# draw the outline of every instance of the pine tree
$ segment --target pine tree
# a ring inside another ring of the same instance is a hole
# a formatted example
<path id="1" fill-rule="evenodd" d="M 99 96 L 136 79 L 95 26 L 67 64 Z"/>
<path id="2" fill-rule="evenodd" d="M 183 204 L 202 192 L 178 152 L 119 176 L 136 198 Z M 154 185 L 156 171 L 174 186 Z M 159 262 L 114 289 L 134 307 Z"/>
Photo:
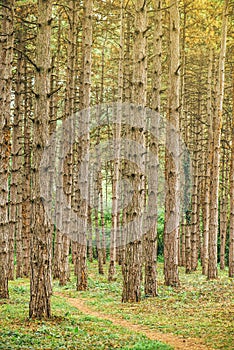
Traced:
<path id="1" fill-rule="evenodd" d="M 1 180 L 0 185 L 0 298 L 9 298 L 8 287 L 8 267 L 7 263 L 8 259 L 8 239 L 9 229 L 8 206 L 8 198 L 9 190 L 8 186 L 9 174 L 9 164 L 11 149 L 10 130 L 11 98 L 12 76 L 13 45 L 14 37 L 13 23 L 14 11 L 14 0 L 5 0 L 4 5 L 0 3 L 0 14 L 2 18 L 0 30 L 0 74 L 1 78 L 0 83 L 0 111 L 1 109 L 0 118 L 0 156 L 1 160 L 0 169 L 0 176 Z"/>
<path id="2" fill-rule="evenodd" d="M 170 0 L 170 55 L 169 78 L 168 114 L 166 136 L 166 149 L 165 172 L 166 185 L 165 212 L 164 241 L 164 263 L 165 285 L 176 286 L 179 284 L 178 268 L 178 247 L 179 231 L 180 209 L 180 198 L 179 159 L 179 138 L 178 134 L 179 130 L 179 96 L 180 80 L 179 71 L 180 67 L 179 58 L 179 39 L 180 31 L 179 14 L 178 1 Z"/>
<path id="3" fill-rule="evenodd" d="M 51 317 L 51 307 L 50 300 L 52 292 L 52 236 L 51 227 L 45 212 L 44 204 L 41 197 L 40 190 L 40 183 L 39 170 L 41 158 L 49 136 L 49 93 L 50 81 L 49 77 L 50 67 L 50 48 L 52 15 L 52 1 L 48 0 L 38 0 L 38 27 L 36 47 L 36 63 L 35 88 L 35 110 L 33 120 L 33 140 L 32 149 L 33 161 L 32 168 L 33 172 L 32 181 L 32 215 L 31 238 L 31 262 L 30 295 L 29 316 L 33 318 Z M 49 185 L 46 183 L 42 183 L 43 187 Z"/>

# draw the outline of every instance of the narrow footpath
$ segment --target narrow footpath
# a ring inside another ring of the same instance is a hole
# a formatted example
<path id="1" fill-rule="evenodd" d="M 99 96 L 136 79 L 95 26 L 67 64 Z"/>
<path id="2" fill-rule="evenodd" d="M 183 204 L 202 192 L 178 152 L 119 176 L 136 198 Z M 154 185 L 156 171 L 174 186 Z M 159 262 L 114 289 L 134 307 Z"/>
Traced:
<path id="1" fill-rule="evenodd" d="M 69 304 L 76 308 L 83 313 L 92 316 L 102 319 L 110 321 L 114 324 L 128 329 L 137 333 L 143 334 L 151 340 L 157 340 L 172 346 L 176 350 L 211 350 L 213 349 L 203 344 L 199 339 L 191 338 L 184 338 L 176 336 L 172 334 L 165 334 L 148 328 L 148 327 L 136 324 L 134 324 L 129 321 L 120 318 L 115 316 L 104 314 L 106 313 L 96 311 L 85 304 L 85 299 L 75 298 L 67 298 L 64 294 L 60 293 L 55 293 L 55 296 L 59 296 L 65 298 Z"/>

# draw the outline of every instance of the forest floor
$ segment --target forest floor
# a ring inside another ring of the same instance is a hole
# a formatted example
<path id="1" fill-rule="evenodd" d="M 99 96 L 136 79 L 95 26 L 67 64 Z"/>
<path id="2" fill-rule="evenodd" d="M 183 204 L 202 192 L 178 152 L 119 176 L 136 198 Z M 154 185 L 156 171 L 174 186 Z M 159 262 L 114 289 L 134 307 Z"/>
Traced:
<path id="1" fill-rule="evenodd" d="M 105 266 L 105 275 L 97 275 L 97 263 L 95 262 L 89 266 L 89 290 L 85 292 L 80 292 L 74 291 L 76 280 L 72 280 L 68 286 L 61 288 L 55 285 L 55 292 L 62 293 L 64 297 L 68 298 L 69 303 L 85 313 L 111 321 L 115 324 L 120 325 L 145 335 L 150 339 L 157 339 L 165 343 L 169 344 L 176 349 L 233 349 L 234 337 L 234 280 L 228 277 L 227 270 L 223 271 L 219 271 L 219 277 L 217 280 L 207 281 L 206 277 L 201 274 L 200 266 L 196 272 L 189 274 L 184 274 L 184 268 L 180 268 L 180 274 L 181 286 L 177 288 L 168 287 L 164 285 L 163 268 L 163 264 L 158 262 L 158 297 L 154 298 L 144 298 L 144 294 L 142 291 L 142 299 L 141 303 L 135 304 L 125 304 L 121 303 L 121 296 L 122 282 L 121 269 L 117 265 L 116 278 L 114 282 L 109 283 L 107 279 L 107 274 L 108 266 Z"/>
<path id="2" fill-rule="evenodd" d="M 234 331 L 234 302 L 233 298 L 234 286 L 234 280 L 227 277 L 227 270 L 219 273 L 219 278 L 214 281 L 208 281 L 201 274 L 200 267 L 196 273 L 187 275 L 180 269 L 181 286 L 177 288 L 171 288 L 163 285 L 163 267 L 161 263 L 158 264 L 158 290 L 159 296 L 155 298 L 144 298 L 144 293 L 141 303 L 135 304 L 121 304 L 121 271 L 117 266 L 116 281 L 109 283 L 107 279 L 107 272 L 108 266 L 105 266 L 105 275 L 98 275 L 97 270 L 97 262 L 89 264 L 89 290 L 84 292 L 76 292 L 76 278 L 72 275 L 71 281 L 64 287 L 60 287 L 57 281 L 54 282 L 54 291 L 52 299 L 52 320 L 28 320 L 29 283 L 28 279 L 19 279 L 15 281 L 10 281 L 10 300 L 0 301 L 0 349 L 39 349 L 48 350 L 52 349 L 109 350 L 113 349 L 156 350 L 185 349 L 191 350 L 200 349 L 233 349 Z"/>
<path id="3" fill-rule="evenodd" d="M 193 350 L 201 349 L 200 350 L 211 349 L 213 348 L 208 347 L 203 344 L 198 339 L 194 339 L 184 338 L 182 339 L 172 334 L 164 334 L 157 331 L 151 329 L 145 326 L 142 326 L 138 324 L 134 324 L 128 321 L 115 316 L 108 315 L 102 312 L 95 311 L 86 305 L 84 299 L 76 298 L 77 299 L 71 298 L 67 298 L 68 302 L 73 306 L 80 310 L 82 313 L 110 321 L 115 325 L 117 325 L 138 333 L 144 334 L 148 339 L 153 340 L 157 340 L 167 344 L 171 346 L 176 350 L 182 350 L 186 349 Z M 63 294 L 56 294 L 61 296 Z"/>

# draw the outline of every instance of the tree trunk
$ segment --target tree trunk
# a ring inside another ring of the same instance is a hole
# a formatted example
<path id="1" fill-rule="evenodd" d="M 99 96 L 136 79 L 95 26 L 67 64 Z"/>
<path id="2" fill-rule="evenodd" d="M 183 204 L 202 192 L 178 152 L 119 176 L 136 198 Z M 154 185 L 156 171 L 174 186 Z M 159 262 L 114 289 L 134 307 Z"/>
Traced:
<path id="1" fill-rule="evenodd" d="M 233 78 L 232 82 L 233 86 L 232 85 L 233 90 L 232 103 L 233 101 L 232 122 L 232 138 L 231 159 L 230 180 L 230 223 L 229 244 L 229 277 L 234 277 L 234 72 L 233 74 Z"/>
<path id="2" fill-rule="evenodd" d="M 213 137 L 213 131 L 212 108 L 212 81 L 213 59 L 213 51 L 214 50 L 210 49 L 209 59 L 208 74 L 208 80 L 207 113 L 208 135 L 208 139 L 207 152 L 208 156 L 205 169 L 205 181 L 203 203 L 203 245 L 202 268 L 202 272 L 205 276 L 208 274 L 209 244 L 209 236 L 210 214 L 210 186 L 211 178 L 210 180 L 211 168 L 211 149 Z"/>
<path id="3" fill-rule="evenodd" d="M 158 134 L 161 98 L 160 99 L 162 67 L 161 61 L 162 53 L 162 19 L 161 0 L 155 0 L 153 5 L 156 11 L 155 20 L 153 53 L 154 57 L 153 64 L 152 91 L 152 109 L 153 111 L 151 121 L 151 133 L 149 141 L 149 148 L 150 152 L 149 159 L 150 167 L 149 171 L 148 186 L 150 190 L 148 201 L 150 203 L 154 203 L 153 213 L 157 213 L 157 202 L 158 180 L 157 176 L 158 158 L 158 139 L 157 141 Z M 157 295 L 157 274 L 156 270 L 157 258 L 157 215 L 153 215 L 150 219 L 151 223 L 151 229 L 145 234 L 144 249 L 145 271 L 145 281 L 144 290 L 146 295 L 154 297 Z"/>
<path id="4" fill-rule="evenodd" d="M 37 65 L 35 80 L 35 110 L 33 122 L 33 143 L 32 147 L 33 157 L 32 196 L 32 213 L 31 236 L 31 268 L 30 291 L 30 295 L 29 316 L 33 318 L 51 317 L 51 309 L 50 300 L 52 292 L 52 237 L 51 226 L 46 215 L 43 202 L 40 191 L 40 180 L 43 181 L 39 176 L 39 169 L 42 156 L 47 141 L 49 137 L 49 90 L 50 82 L 49 78 L 50 64 L 50 47 L 51 33 L 52 11 L 52 2 L 49 0 L 38 0 L 38 27 L 36 51 L 36 67 Z M 49 185 L 46 183 L 41 183 L 43 188 Z"/>
<path id="5" fill-rule="evenodd" d="M 5 0 L 4 6 L 0 5 L 1 16 L 2 18 L 0 30 L 1 31 L 0 42 L 0 74 L 1 78 L 0 83 L 0 111 L 1 109 L 0 118 L 0 156 L 1 160 L 0 173 L 1 182 L 0 183 L 0 298 L 9 298 L 8 287 L 8 268 L 7 264 L 8 258 L 8 239 L 9 229 L 8 206 L 8 190 L 9 164 L 11 148 L 10 139 L 10 122 L 12 75 L 13 46 L 14 38 L 13 34 L 14 0 Z"/>
<path id="6" fill-rule="evenodd" d="M 217 267 L 217 249 L 218 227 L 218 212 L 219 178 L 220 156 L 220 144 L 222 121 L 223 100 L 224 94 L 224 82 L 225 66 L 226 44 L 227 33 L 228 13 L 228 4 L 229 0 L 225 0 L 223 15 L 222 28 L 221 46 L 219 60 L 219 64 L 217 84 L 216 93 L 216 106 L 214 115 L 213 126 L 213 139 L 211 171 L 211 175 L 210 202 L 210 219 L 211 217 L 209 228 L 209 252 L 208 275 L 208 279 L 213 279 L 217 278 L 218 274 Z"/>
<path id="7" fill-rule="evenodd" d="M 23 132 L 22 128 L 23 124 L 23 117 L 22 119 L 23 112 L 22 108 L 23 88 L 23 82 L 22 82 L 24 70 L 24 62 L 22 53 L 18 53 L 17 60 L 17 73 L 15 86 L 16 92 L 15 101 L 14 120 L 14 124 L 12 136 L 12 177 L 14 172 L 15 177 L 14 182 L 12 179 L 12 184 L 15 183 L 15 202 L 14 200 L 15 208 L 13 218 L 15 229 L 13 227 L 13 231 L 15 231 L 16 247 L 16 261 L 17 265 L 16 270 L 16 278 L 23 277 L 23 262 L 22 229 L 22 165 L 23 145 L 22 138 Z M 20 32 L 18 32 L 19 47 L 23 49 L 22 40 L 22 36 Z"/>
<path id="8" fill-rule="evenodd" d="M 176 286 L 179 284 L 178 265 L 178 247 L 179 231 L 180 209 L 179 163 L 179 86 L 180 81 L 179 70 L 180 66 L 179 59 L 179 40 L 180 30 L 178 1 L 170 0 L 170 57 L 169 80 L 169 89 L 168 114 L 166 138 L 166 149 L 165 172 L 166 185 L 165 212 L 164 241 L 164 264 L 165 284 L 169 286 Z"/>
<path id="9" fill-rule="evenodd" d="M 97 249 L 98 261 L 98 270 L 99 274 L 104 274 L 103 263 L 102 250 L 101 245 L 101 241 L 99 223 L 99 200 L 100 196 L 98 183 L 99 179 L 97 178 L 94 186 L 94 213 L 95 229 L 96 245 Z M 99 159 L 99 156 L 96 156 L 97 160 Z M 99 174 L 96 175 L 99 177 Z"/>
<path id="10" fill-rule="evenodd" d="M 93 237 L 92 220 L 92 212 L 90 204 L 90 181 L 89 183 L 89 187 L 88 194 L 89 192 L 88 203 L 88 217 L 87 221 L 88 227 L 88 256 L 89 262 L 93 262 Z"/>
<path id="11" fill-rule="evenodd" d="M 81 109 L 86 109 L 85 113 L 82 113 L 81 119 L 83 118 L 82 123 L 87 126 L 81 138 L 81 144 L 82 154 L 87 155 L 89 152 L 89 134 L 88 130 L 89 126 L 90 111 L 89 109 L 90 105 L 91 85 L 91 64 L 92 55 L 91 51 L 92 47 L 92 33 L 93 29 L 92 24 L 93 0 L 88 0 L 84 3 L 83 24 L 82 51 L 83 55 L 82 59 L 83 69 L 82 96 L 81 105 Z M 84 169 L 84 173 L 80 177 L 80 184 L 82 187 L 83 193 L 85 196 L 85 200 L 83 200 L 80 206 L 80 215 L 84 223 L 82 242 L 79 246 L 77 266 L 77 290 L 87 290 L 87 263 L 86 259 L 87 253 L 87 238 L 86 229 L 88 226 L 88 185 L 89 160 L 86 160 Z"/>
<path id="12" fill-rule="evenodd" d="M 21 53 L 18 53 L 17 60 L 17 74 L 15 78 L 15 84 L 14 117 L 12 135 L 11 160 L 11 173 L 10 196 L 9 218 L 10 224 L 9 228 L 10 232 L 8 239 L 9 245 L 9 260 L 8 264 L 9 272 L 9 279 L 14 280 L 14 267 L 15 249 L 16 247 L 17 277 L 22 277 L 22 238 L 21 234 L 22 222 L 22 188 L 21 167 L 22 161 L 21 157 L 22 153 L 22 112 L 21 108 L 22 102 L 22 95 L 23 59 Z M 17 33 L 19 44 L 19 48 L 22 49 L 21 34 Z"/>
<path id="13" fill-rule="evenodd" d="M 197 223 L 199 219 L 198 210 L 198 179 L 199 167 L 198 160 L 199 162 L 198 145 L 198 121 L 196 117 L 194 115 L 193 126 L 194 147 L 193 151 L 194 155 L 193 162 L 193 182 L 192 201 L 191 224 L 191 270 L 194 271 L 197 269 L 198 259 L 198 238 Z M 198 111 L 198 115 L 200 115 L 199 110 Z"/>
<path id="14" fill-rule="evenodd" d="M 145 126 L 145 114 L 144 107 L 146 106 L 147 66 L 146 48 L 147 44 L 146 34 L 147 24 L 147 3 L 143 0 L 135 0 L 135 27 L 133 53 L 133 70 L 132 93 L 132 99 L 139 109 L 138 118 L 142 118 L 139 121 L 141 125 Z M 139 225 L 140 226 L 136 228 L 134 224 L 129 226 L 124 234 L 126 235 L 126 243 L 124 261 L 122 265 L 123 282 L 122 302 L 139 302 L 141 298 L 142 261 L 142 243 L 143 227 Z M 126 219 L 127 223 L 133 221 L 136 217 L 140 217 L 143 213 L 145 181 L 144 177 L 141 173 L 137 172 L 137 168 L 135 164 L 126 164 L 126 176 L 129 182 L 133 185 L 134 191 L 132 198 L 132 206 L 128 210 Z M 138 144 L 144 144 L 144 127 L 136 129 L 133 128 L 127 131 L 127 136 Z M 131 155 L 134 155 L 134 149 L 130 149 Z M 143 157 L 140 161 L 144 161 Z"/>
<path id="15" fill-rule="evenodd" d="M 102 261 L 104 265 L 106 262 L 106 240 L 105 225 L 105 221 L 104 206 L 103 187 L 102 180 L 103 178 L 101 172 L 98 174 L 100 175 L 99 182 L 100 203 L 100 207 L 101 223 L 101 230 L 102 234 L 101 241 L 101 247 L 102 253 L 101 251 Z"/>
<path id="16" fill-rule="evenodd" d="M 228 193 L 229 184 L 228 177 L 229 174 L 228 169 L 230 163 L 227 151 L 224 144 L 224 148 L 222 154 L 222 180 L 220 198 L 220 269 L 223 270 L 225 269 L 225 265 L 226 239 L 227 234 L 228 214 L 228 204 L 229 200 Z"/>
<path id="17" fill-rule="evenodd" d="M 110 252 L 110 262 L 108 276 L 108 280 L 111 281 L 115 278 L 115 265 L 117 250 L 120 251 L 119 241 L 116 247 L 117 238 L 120 238 L 118 234 L 120 232 L 120 228 L 118 226 L 118 214 L 119 194 L 118 187 L 119 189 L 120 157 L 120 150 L 121 128 L 121 107 L 123 100 L 123 70 L 124 48 L 124 1 L 122 0 L 121 3 L 120 26 L 120 41 L 119 58 L 118 81 L 118 103 L 120 104 L 117 108 L 117 113 L 116 124 L 113 125 L 113 141 L 115 145 L 115 157 L 113 165 L 112 188 L 112 227 L 111 231 Z"/>
<path id="18" fill-rule="evenodd" d="M 64 117 L 65 123 L 69 120 L 66 125 L 65 130 L 63 130 L 62 142 L 61 147 L 69 149 L 67 153 L 61 161 L 64 162 L 64 180 L 63 184 L 59 184 L 59 186 L 64 186 L 64 191 L 66 194 L 66 206 L 58 203 L 58 217 L 58 219 L 60 214 L 63 218 L 63 222 L 62 225 L 64 229 L 61 235 L 58 231 L 58 241 L 61 251 L 57 252 L 61 258 L 59 269 L 59 281 L 60 285 L 65 285 L 70 278 L 69 261 L 69 254 L 71 227 L 71 208 L 73 208 L 74 194 L 74 175 L 75 154 L 74 150 L 76 145 L 70 145 L 70 137 L 74 134 L 75 121 L 68 119 L 74 116 L 76 96 L 75 92 L 77 72 L 77 46 L 78 24 L 78 3 L 74 0 L 67 0 L 68 8 L 67 12 L 69 21 L 67 52 L 66 71 L 66 85 L 64 107 Z M 77 242 L 72 242 L 71 247 L 74 266 L 75 275 L 77 271 L 76 266 L 76 262 Z M 63 215 L 59 213 L 62 209 L 64 211 Z M 60 196 L 60 191 L 58 191 L 58 195 Z M 58 197 L 58 202 L 61 200 Z"/>
<path id="19" fill-rule="evenodd" d="M 32 103 L 32 92 L 31 94 L 32 87 L 29 81 L 31 77 L 27 68 L 27 62 L 28 61 L 24 60 L 24 110 L 23 133 L 24 147 L 23 163 L 22 186 L 22 193 L 23 191 L 22 200 L 22 238 L 23 260 L 23 277 L 29 277 L 30 269 L 30 233 L 31 211 L 31 152 L 32 146 L 31 141 L 32 123 L 29 118 L 32 108 L 33 110 Z"/>
<path id="20" fill-rule="evenodd" d="M 186 230 L 186 223 L 184 215 L 183 215 L 181 219 L 181 247 L 180 264 L 178 265 L 185 267 L 186 261 L 186 248 L 185 244 Z"/>
<path id="21" fill-rule="evenodd" d="M 187 21 L 186 2 L 184 2 L 182 7 L 182 11 L 183 19 L 181 27 L 181 73 L 180 96 L 180 102 L 181 106 L 180 117 L 180 130 L 183 136 L 183 140 L 185 141 L 185 133 L 186 129 L 185 124 L 186 123 L 185 116 L 185 84 L 186 62 L 186 49 L 185 51 L 186 43 L 186 25 Z M 185 194 L 184 196 L 184 200 L 182 204 L 183 208 L 182 207 L 181 220 L 180 228 L 179 249 L 179 255 L 178 260 L 179 266 L 185 266 L 185 236 L 186 228 L 185 213 L 186 209 L 185 208 Z"/>
<path id="22" fill-rule="evenodd" d="M 131 48 L 132 50 L 131 43 L 131 39 L 132 35 L 131 30 L 132 23 L 131 22 L 131 13 L 126 12 L 126 37 L 125 44 L 126 50 L 125 48 L 124 65 L 124 74 L 123 79 L 124 77 L 123 86 L 123 101 L 129 102 L 131 101 L 132 93 L 131 85 L 132 77 L 131 53 Z"/>

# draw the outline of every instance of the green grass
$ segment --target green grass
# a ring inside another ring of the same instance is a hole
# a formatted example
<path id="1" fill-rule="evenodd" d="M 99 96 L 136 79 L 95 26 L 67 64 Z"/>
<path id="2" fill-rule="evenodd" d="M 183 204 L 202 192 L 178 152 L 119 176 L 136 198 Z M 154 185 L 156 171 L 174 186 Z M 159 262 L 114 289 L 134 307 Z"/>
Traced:
<path id="1" fill-rule="evenodd" d="M 112 349 L 157 350 L 170 350 L 172 348 L 159 342 L 151 341 L 147 339 L 144 335 L 134 333 L 123 328 L 115 325 L 110 321 L 83 314 L 73 307 L 68 304 L 63 298 L 55 296 L 52 299 L 52 307 L 53 317 L 49 320 L 29 320 L 28 315 L 29 287 L 28 280 L 19 279 L 10 283 L 10 299 L 0 301 L 0 349 L 8 350 L 17 349 L 31 349 L 35 350 L 40 349 L 44 350 L 67 349 L 89 350 L 100 349 Z"/>
<path id="2" fill-rule="evenodd" d="M 121 348 L 124 350 L 128 350 L 132 349 L 133 350 L 167 350 L 168 348 L 168 346 L 161 343 L 162 342 L 154 341 L 149 341 L 144 340 L 144 341 L 139 342 L 132 347 L 126 346 L 128 347 Z"/>
<path id="3" fill-rule="evenodd" d="M 228 278 L 227 271 L 221 272 L 218 280 L 208 281 L 201 274 L 200 267 L 196 273 L 187 275 L 180 269 L 181 286 L 177 289 L 164 286 L 163 281 L 163 263 L 158 263 L 158 290 L 159 296 L 155 298 L 145 298 L 142 290 L 142 303 L 134 304 L 121 304 L 122 281 L 120 268 L 117 267 L 116 281 L 109 283 L 107 279 L 108 265 L 105 266 L 105 275 L 98 275 L 96 262 L 89 264 L 89 290 L 85 292 L 76 292 L 76 279 L 73 275 L 67 286 L 59 288 L 57 280 L 54 284 L 54 291 L 62 292 L 66 296 L 84 298 L 87 305 L 100 312 L 128 320 L 130 322 L 146 326 L 151 330 L 160 331 L 164 333 L 172 333 L 181 337 L 192 337 L 201 339 L 205 344 L 217 349 L 233 349 L 233 323 L 234 315 L 233 294 L 234 288 L 233 279 Z M 113 349 L 154 350 L 158 349 L 167 350 L 171 347 L 158 342 L 148 340 L 145 336 L 132 332 L 114 324 L 110 321 L 83 314 L 67 303 L 65 298 L 56 295 L 52 297 L 52 319 L 39 321 L 28 319 L 29 282 L 26 278 L 10 282 L 10 300 L 0 300 L 0 349 L 44 349 L 88 349 Z"/>
<path id="4" fill-rule="evenodd" d="M 130 322 L 144 325 L 151 329 L 165 333 L 171 333 L 183 337 L 188 337 L 199 338 L 206 344 L 216 349 L 233 349 L 234 329 L 234 305 L 233 301 L 234 289 L 234 281 L 228 277 L 227 271 L 220 271 L 218 279 L 213 281 L 207 281 L 206 277 L 201 275 L 201 269 L 191 274 L 185 274 L 183 268 L 180 269 L 180 275 L 181 285 L 178 289 L 164 286 L 163 281 L 163 265 L 159 262 L 158 271 L 158 290 L 159 296 L 156 298 L 144 298 L 144 293 L 141 304 L 121 304 L 121 296 L 122 282 L 120 268 L 117 269 L 117 281 L 110 283 L 107 280 L 107 270 L 108 266 L 105 267 L 106 271 L 104 276 L 97 274 L 97 264 L 95 262 L 89 266 L 89 290 L 86 292 L 76 292 L 75 288 L 76 282 L 74 277 L 67 287 L 61 289 L 67 296 L 76 297 L 78 294 L 86 300 L 87 304 L 95 310 L 101 311 L 105 310 L 105 313 L 117 316 L 130 321 Z M 55 290 L 61 290 L 56 283 L 55 284 Z"/>

